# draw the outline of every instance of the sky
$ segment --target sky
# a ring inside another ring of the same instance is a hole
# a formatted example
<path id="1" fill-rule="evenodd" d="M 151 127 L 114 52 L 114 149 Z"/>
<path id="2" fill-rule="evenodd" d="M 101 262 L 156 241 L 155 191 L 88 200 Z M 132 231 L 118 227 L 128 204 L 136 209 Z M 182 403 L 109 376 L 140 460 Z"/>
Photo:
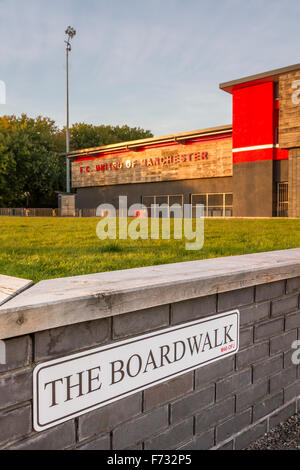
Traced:
<path id="1" fill-rule="evenodd" d="M 44 0 L 0 0 L 0 79 L 6 83 L 7 95 L 6 105 L 0 105 L 0 115 L 25 113 L 33 117 L 40 115 L 51 117 L 61 127 L 65 122 L 65 30 L 69 24 L 78 31 L 73 41 L 70 62 L 70 121 L 96 124 L 127 125 L 151 130 L 157 136 L 228 124 L 232 123 L 232 101 L 230 95 L 219 89 L 219 83 L 300 62 L 300 38 L 299 34 L 300 0 Z"/>

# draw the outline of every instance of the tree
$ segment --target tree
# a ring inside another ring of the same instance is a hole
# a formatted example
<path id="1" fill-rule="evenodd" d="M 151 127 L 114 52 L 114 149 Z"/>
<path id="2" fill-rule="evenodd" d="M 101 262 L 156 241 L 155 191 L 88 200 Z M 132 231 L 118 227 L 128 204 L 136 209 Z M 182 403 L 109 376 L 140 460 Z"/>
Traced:
<path id="1" fill-rule="evenodd" d="M 20 117 L 5 116 L 0 119 L 0 205 L 14 207 L 25 206 L 28 200 L 32 207 L 42 207 L 56 205 L 57 196 L 55 192 L 63 190 L 65 182 L 65 168 L 64 159 L 58 156 L 59 152 L 63 152 L 62 142 L 59 136 L 59 131 L 54 122 L 48 118 L 40 116 L 34 119 L 24 114 Z"/>
<path id="2" fill-rule="evenodd" d="M 75 123 L 70 130 L 70 146 L 71 150 L 76 150 L 94 147 L 98 147 L 121 142 L 133 140 L 137 140 L 154 137 L 151 131 L 142 129 L 138 127 L 132 128 L 126 125 L 120 126 L 101 125 L 97 126 L 83 123 Z"/>

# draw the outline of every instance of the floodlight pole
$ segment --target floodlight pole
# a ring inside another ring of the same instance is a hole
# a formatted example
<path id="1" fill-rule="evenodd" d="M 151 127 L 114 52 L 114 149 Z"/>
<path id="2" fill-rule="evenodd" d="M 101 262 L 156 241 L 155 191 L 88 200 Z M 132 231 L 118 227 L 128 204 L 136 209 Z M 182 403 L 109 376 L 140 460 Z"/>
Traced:
<path id="1" fill-rule="evenodd" d="M 66 42 L 66 153 L 68 154 L 70 151 L 70 143 L 69 120 L 69 54 L 72 50 L 70 41 L 76 34 L 75 30 L 69 26 L 65 32 L 68 35 L 68 39 L 64 42 Z M 70 160 L 67 156 L 66 161 L 66 192 L 69 193 L 71 192 L 70 173 Z"/>
<path id="2" fill-rule="evenodd" d="M 66 150 L 67 154 L 69 153 L 70 149 L 70 144 L 69 123 L 69 50 L 70 46 L 67 42 L 66 53 L 66 110 L 67 108 L 66 115 Z M 66 159 L 66 192 L 69 193 L 71 192 L 70 181 L 70 161 L 68 157 Z"/>

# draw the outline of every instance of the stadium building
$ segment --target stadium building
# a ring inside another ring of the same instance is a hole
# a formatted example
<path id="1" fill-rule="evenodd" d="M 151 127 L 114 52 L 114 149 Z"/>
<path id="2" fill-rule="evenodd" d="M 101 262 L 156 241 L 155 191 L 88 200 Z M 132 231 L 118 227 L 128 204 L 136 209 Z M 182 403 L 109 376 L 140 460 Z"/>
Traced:
<path id="1" fill-rule="evenodd" d="M 72 160 L 72 187 L 76 189 L 75 204 L 78 210 L 95 210 L 98 205 L 108 203 L 118 207 L 119 196 L 128 196 L 128 206 L 142 202 L 147 208 L 154 204 L 204 204 L 207 217 L 300 217 L 300 64 L 299 64 L 220 84 L 220 88 L 233 96 L 233 124 L 224 126 L 129 142 L 71 152 L 66 156 Z M 62 204 L 73 204 L 69 196 L 62 196 Z"/>

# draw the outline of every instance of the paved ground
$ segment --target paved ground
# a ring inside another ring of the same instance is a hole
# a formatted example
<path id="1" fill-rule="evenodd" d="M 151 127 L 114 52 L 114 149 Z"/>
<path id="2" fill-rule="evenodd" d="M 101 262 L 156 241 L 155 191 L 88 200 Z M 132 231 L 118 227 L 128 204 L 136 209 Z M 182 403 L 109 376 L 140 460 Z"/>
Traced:
<path id="1" fill-rule="evenodd" d="M 247 450 L 300 450 L 300 413 L 295 415 L 286 422 L 277 426 L 277 427 L 249 446 Z"/>

